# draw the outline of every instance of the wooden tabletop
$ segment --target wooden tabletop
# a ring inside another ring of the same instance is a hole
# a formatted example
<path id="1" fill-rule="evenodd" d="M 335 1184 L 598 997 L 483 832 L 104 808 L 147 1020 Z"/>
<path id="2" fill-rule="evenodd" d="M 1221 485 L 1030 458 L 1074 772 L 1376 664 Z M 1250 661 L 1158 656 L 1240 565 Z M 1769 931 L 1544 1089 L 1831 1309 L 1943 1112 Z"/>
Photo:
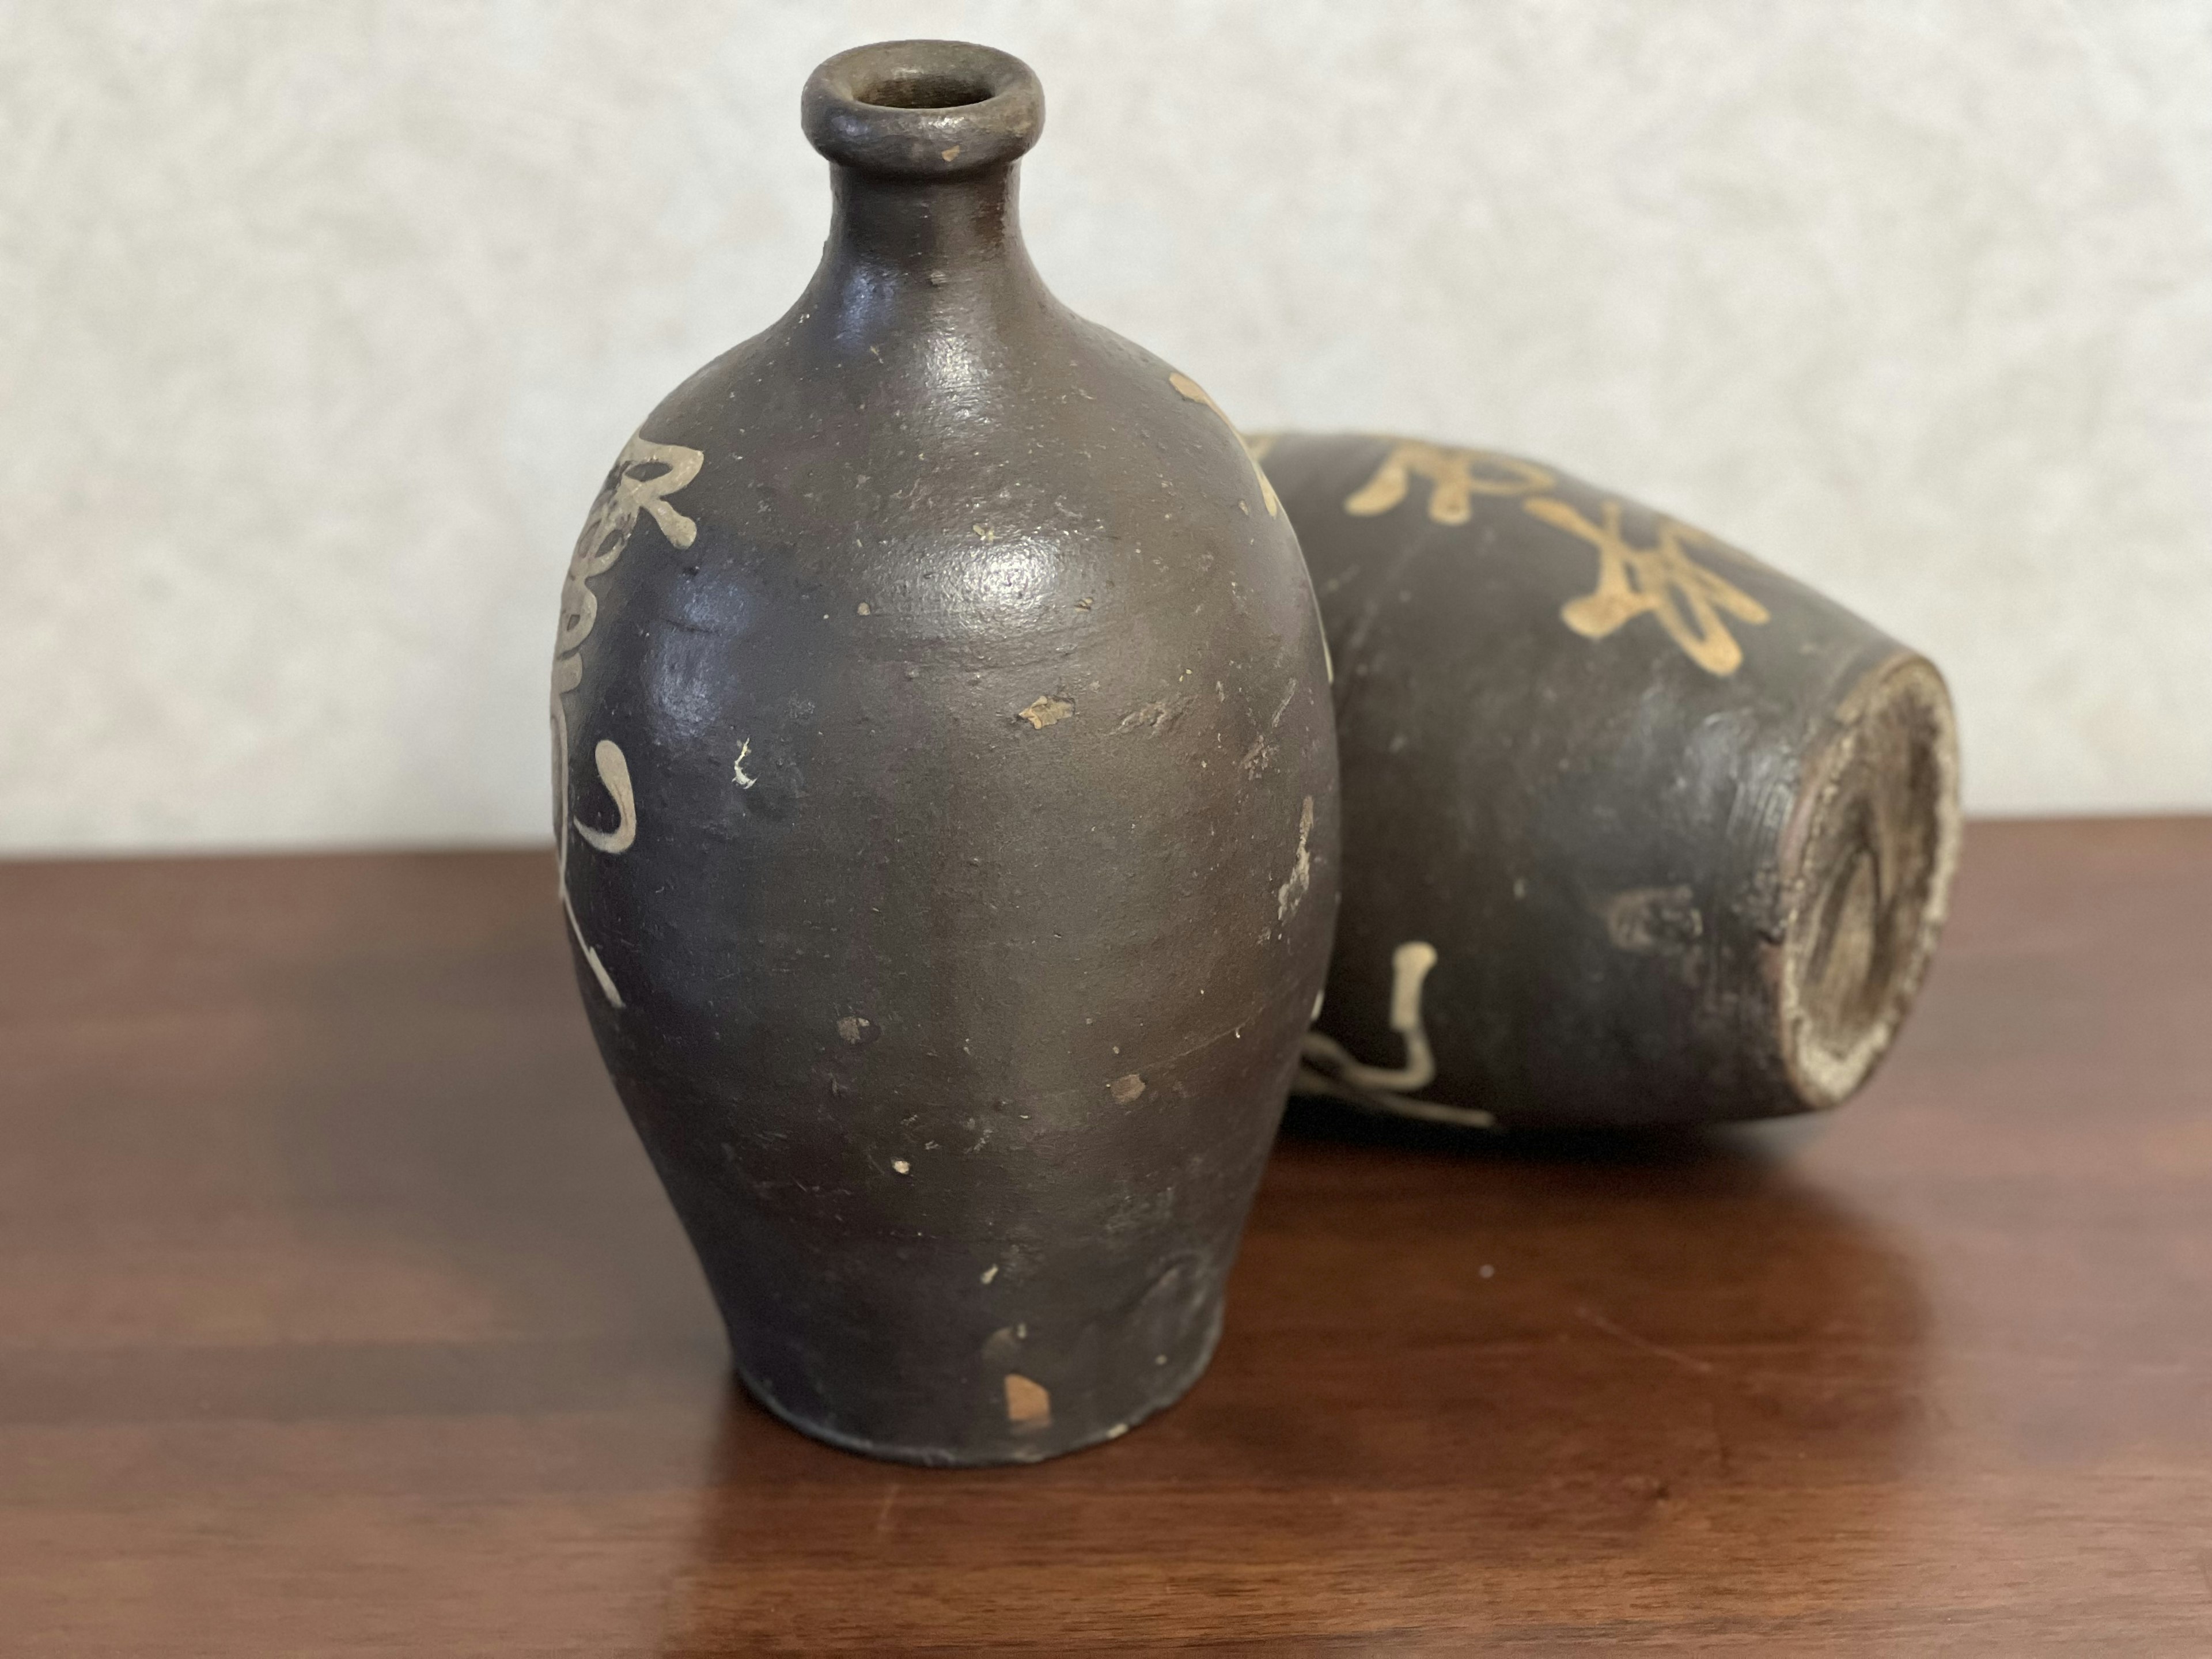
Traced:
<path id="1" fill-rule="evenodd" d="M 2212 1654 L 2212 821 L 1976 825 L 1936 974 L 1898 1052 L 1861 1099 L 1825 1121 L 1671 1139 L 1522 1144 L 1294 1115 L 1257 1204 L 1213 1370 L 1186 1401 L 1120 1443 L 1035 1468 L 948 1474 L 877 1464 L 805 1440 L 735 1395 L 704 1286 L 591 1049 L 565 957 L 543 853 L 0 865 L 0 1652 L 46 1655 L 1054 1653 L 1194 1647 L 1272 1655 L 1646 1649 L 1690 1653 Z"/>

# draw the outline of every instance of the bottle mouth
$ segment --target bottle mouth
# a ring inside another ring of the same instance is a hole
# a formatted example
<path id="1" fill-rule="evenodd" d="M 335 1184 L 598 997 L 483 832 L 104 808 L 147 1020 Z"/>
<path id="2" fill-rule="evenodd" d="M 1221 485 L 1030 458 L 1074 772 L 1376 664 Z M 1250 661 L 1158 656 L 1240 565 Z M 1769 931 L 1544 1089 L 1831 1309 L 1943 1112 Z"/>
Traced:
<path id="1" fill-rule="evenodd" d="M 811 75 L 801 97 L 801 125 L 811 143 L 832 163 L 878 176 L 914 179 L 955 176 L 1011 163 L 1035 144 L 1043 125 L 1043 94 L 1034 70 L 1010 54 L 975 44 L 939 40 L 906 40 L 864 46 L 829 58 Z"/>

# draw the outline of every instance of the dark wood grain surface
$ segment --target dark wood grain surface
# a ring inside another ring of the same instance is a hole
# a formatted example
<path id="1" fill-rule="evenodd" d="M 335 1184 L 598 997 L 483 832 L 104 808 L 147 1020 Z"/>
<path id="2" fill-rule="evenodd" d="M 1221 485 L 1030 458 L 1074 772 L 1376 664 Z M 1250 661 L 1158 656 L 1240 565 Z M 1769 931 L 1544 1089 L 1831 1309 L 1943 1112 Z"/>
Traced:
<path id="1" fill-rule="evenodd" d="M 1299 1113 L 1277 1152 L 1232 1285 L 1228 1332 L 1211 1374 L 1183 1404 L 1118 1443 L 1035 1469 L 945 1474 L 878 1465 L 809 1443 L 732 1395 L 704 1288 L 588 1044 L 564 957 L 543 854 L 0 865 L 0 1650 L 10 1654 L 709 1654 L 811 1650 L 1071 1653 L 1136 1649 L 1387 1655 L 1629 1648 L 1682 1652 L 2212 1654 L 2212 822 L 1977 825 L 1971 834 L 1953 927 L 1918 1017 L 1869 1091 L 1826 1121 L 1668 1140 L 1525 1144 L 1382 1132 Z"/>

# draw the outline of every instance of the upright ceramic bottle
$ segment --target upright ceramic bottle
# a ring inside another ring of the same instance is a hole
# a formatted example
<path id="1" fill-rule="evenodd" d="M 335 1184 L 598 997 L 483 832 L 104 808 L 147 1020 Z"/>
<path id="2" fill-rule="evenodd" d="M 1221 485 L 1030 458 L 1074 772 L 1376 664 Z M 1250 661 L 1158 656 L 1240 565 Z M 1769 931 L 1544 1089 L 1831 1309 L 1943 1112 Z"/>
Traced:
<path id="1" fill-rule="evenodd" d="M 1528 1127 L 1648 1126 L 1769 1116 L 1836 1106 L 1866 1080 L 1905 1019 L 1936 942 L 1959 848 L 1958 750 L 1949 695 L 1932 664 L 1819 592 L 1680 521 L 1542 464 L 1480 450 L 1381 436 L 1290 434 L 1253 441 L 1300 532 L 1335 653 L 1346 867 L 1341 926 L 1305 1087 L 1408 1116 Z"/>
<path id="2" fill-rule="evenodd" d="M 1016 163 L 1041 131 L 1042 91 L 1018 59 L 972 45 L 909 41 L 860 48 L 823 64 L 804 90 L 803 129 L 832 165 L 834 218 L 818 273 L 789 313 L 677 388 L 621 452 L 569 568 L 553 679 L 561 881 L 584 997 L 608 1068 L 705 1266 L 744 1381 L 770 1410 L 848 1449 L 927 1464 L 1032 1461 L 1115 1437 L 1191 1386 L 1217 1340 L 1226 1275 L 1323 977 L 1335 903 L 1336 764 L 1322 629 L 1292 530 L 1225 417 L 1189 378 L 1055 302 L 1026 256 L 1015 219 Z"/>

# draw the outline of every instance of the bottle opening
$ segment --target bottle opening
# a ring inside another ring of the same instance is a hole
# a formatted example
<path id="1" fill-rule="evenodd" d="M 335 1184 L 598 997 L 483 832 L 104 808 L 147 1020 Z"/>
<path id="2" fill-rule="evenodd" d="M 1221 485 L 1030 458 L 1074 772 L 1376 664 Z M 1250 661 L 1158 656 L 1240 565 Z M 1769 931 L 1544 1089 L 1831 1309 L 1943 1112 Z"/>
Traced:
<path id="1" fill-rule="evenodd" d="M 878 107 L 915 110 L 961 107 L 985 101 L 996 94 L 994 88 L 979 81 L 922 70 L 894 71 L 880 81 L 854 88 L 854 101 Z"/>
<path id="2" fill-rule="evenodd" d="M 1036 76 L 1022 60 L 990 48 L 963 42 L 908 40 L 854 48 L 825 61 L 811 76 L 801 99 L 801 125 L 811 144 L 830 161 L 862 173 L 913 180 L 969 173 L 1012 161 L 1033 146 L 1043 125 L 1043 97 Z"/>

